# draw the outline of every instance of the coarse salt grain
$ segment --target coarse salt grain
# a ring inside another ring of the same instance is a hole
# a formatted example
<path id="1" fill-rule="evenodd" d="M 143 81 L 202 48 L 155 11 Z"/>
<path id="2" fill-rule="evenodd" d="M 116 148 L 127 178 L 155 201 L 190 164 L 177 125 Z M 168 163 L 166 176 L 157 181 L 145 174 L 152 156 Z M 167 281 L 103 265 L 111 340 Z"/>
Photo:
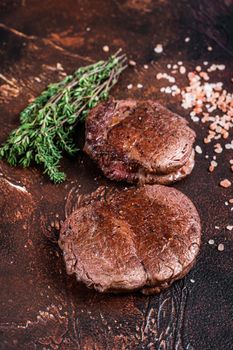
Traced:
<path id="1" fill-rule="evenodd" d="M 186 43 L 190 41 L 190 38 L 188 37 L 186 37 L 184 41 L 186 42 Z"/>
<path id="2" fill-rule="evenodd" d="M 57 70 L 59 70 L 63 71 L 64 69 L 62 65 L 60 65 L 62 64 L 58 62 L 56 66 Z"/>
<path id="3" fill-rule="evenodd" d="M 212 245 L 216 242 L 212 239 L 211 239 L 207 242 L 211 245 Z"/>
<path id="4" fill-rule="evenodd" d="M 217 167 L 218 163 L 216 161 L 212 160 L 211 162 L 211 166 L 212 165 L 215 167 Z"/>
<path id="5" fill-rule="evenodd" d="M 233 198 L 231 198 L 230 200 L 229 198 L 229 203 L 232 204 L 233 204 Z"/>
<path id="6" fill-rule="evenodd" d="M 136 62 L 133 60 L 129 60 L 129 65 L 133 67 L 136 66 Z"/>
<path id="7" fill-rule="evenodd" d="M 105 45 L 103 47 L 103 51 L 105 52 L 109 52 L 109 46 Z"/>
<path id="8" fill-rule="evenodd" d="M 196 153 L 201 154 L 202 154 L 202 150 L 200 146 L 198 144 L 195 148 Z"/>
<path id="9" fill-rule="evenodd" d="M 230 231 L 233 230 L 233 225 L 228 225 L 227 224 L 226 229 Z"/>
<path id="10" fill-rule="evenodd" d="M 185 74 L 186 72 L 186 68 L 183 66 L 182 65 L 179 69 L 180 74 Z"/>
<path id="11" fill-rule="evenodd" d="M 220 144 L 216 144 L 215 146 L 214 144 L 214 152 L 218 154 L 222 153 L 223 149 L 221 145 Z"/>
<path id="12" fill-rule="evenodd" d="M 231 182 L 227 179 L 223 179 L 225 180 L 220 181 L 220 186 L 224 188 L 227 188 L 231 186 Z"/>
<path id="13" fill-rule="evenodd" d="M 33 78 L 36 80 L 34 81 L 41 82 L 41 79 L 38 77 Z"/>
<path id="14" fill-rule="evenodd" d="M 208 51 L 212 51 L 214 49 L 210 46 L 208 46 L 207 49 Z"/>
<path id="15" fill-rule="evenodd" d="M 163 48 L 162 44 L 157 44 L 155 48 L 154 47 L 154 52 L 158 53 L 158 54 L 163 52 Z"/>
<path id="16" fill-rule="evenodd" d="M 219 250 L 217 251 L 224 251 L 224 244 L 221 243 L 219 244 L 217 249 Z"/>
<path id="17" fill-rule="evenodd" d="M 170 87 L 169 86 L 165 88 L 165 93 L 170 94 L 172 91 Z"/>
<path id="18" fill-rule="evenodd" d="M 195 122 L 199 122 L 200 118 L 196 116 L 192 116 L 191 119 Z"/>
<path id="19" fill-rule="evenodd" d="M 195 283 L 195 280 L 194 279 L 190 279 L 191 284 L 192 283 Z"/>
<path id="20" fill-rule="evenodd" d="M 149 66 L 145 64 L 144 67 L 144 69 L 148 69 L 149 67 Z"/>
<path id="21" fill-rule="evenodd" d="M 225 65 L 221 64 L 222 65 L 218 65 L 218 69 L 221 70 L 225 70 Z"/>
<path id="22" fill-rule="evenodd" d="M 128 84 L 127 87 L 127 89 L 132 89 L 133 87 L 133 85 L 132 84 Z"/>
<path id="23" fill-rule="evenodd" d="M 199 75 L 200 75 L 201 79 L 202 78 L 206 81 L 210 80 L 209 79 L 209 77 L 208 73 L 207 73 L 203 71 L 201 71 Z"/>
<path id="24" fill-rule="evenodd" d="M 137 84 L 137 88 L 141 89 L 142 87 L 143 89 L 143 85 L 139 83 Z"/>
<path id="25" fill-rule="evenodd" d="M 213 165 L 210 165 L 208 169 L 209 169 L 210 172 L 213 172 L 215 168 Z"/>

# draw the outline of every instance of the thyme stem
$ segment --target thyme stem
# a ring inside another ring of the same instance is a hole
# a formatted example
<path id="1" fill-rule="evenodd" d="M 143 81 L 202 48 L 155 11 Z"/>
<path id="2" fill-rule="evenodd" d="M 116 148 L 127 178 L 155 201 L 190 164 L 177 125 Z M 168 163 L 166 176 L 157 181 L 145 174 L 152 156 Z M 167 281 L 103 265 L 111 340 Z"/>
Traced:
<path id="1" fill-rule="evenodd" d="M 107 99 L 111 88 L 115 85 L 122 71 L 127 67 L 125 54 L 121 54 L 120 49 L 106 61 L 101 61 L 79 69 L 58 83 L 50 84 L 46 90 L 21 112 L 20 117 L 20 124 L 18 128 L 12 131 L 4 144 L 0 147 L 0 158 L 5 158 L 11 166 L 20 165 L 27 168 L 33 162 L 43 166 L 45 172 L 53 182 L 59 183 L 65 180 L 65 173 L 60 170 L 60 162 L 64 151 L 71 155 L 75 154 L 77 150 L 74 140 L 75 127 L 80 121 L 84 121 L 90 109 L 94 107 L 99 102 Z"/>

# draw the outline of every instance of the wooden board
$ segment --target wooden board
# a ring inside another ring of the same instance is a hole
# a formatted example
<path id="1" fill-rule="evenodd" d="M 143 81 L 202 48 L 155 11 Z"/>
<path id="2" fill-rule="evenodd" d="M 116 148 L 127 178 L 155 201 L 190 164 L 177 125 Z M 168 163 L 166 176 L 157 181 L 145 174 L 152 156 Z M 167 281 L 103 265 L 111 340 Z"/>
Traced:
<path id="1" fill-rule="evenodd" d="M 203 236 L 201 251 L 195 268 L 182 280 L 160 295 L 146 296 L 136 293 L 125 295 L 103 295 L 87 289 L 66 274 L 60 251 L 56 243 L 59 231 L 59 224 L 74 202 L 76 193 L 89 193 L 104 183 L 117 186 L 104 178 L 93 162 L 80 152 L 75 159 L 64 159 L 63 166 L 67 173 L 67 181 L 60 185 L 54 185 L 36 168 L 25 169 L 11 168 L 4 162 L 0 161 L 0 249 L 1 255 L 0 278 L 0 350 L 35 350 L 118 349 L 194 350 L 233 350 L 233 321 L 232 317 L 233 271 L 232 245 L 233 234 L 225 228 L 232 218 L 232 211 L 224 202 L 233 195 L 231 189 L 223 190 L 218 185 L 219 179 L 232 177 L 229 167 L 230 152 L 223 153 L 221 166 L 212 175 L 207 171 L 208 163 L 204 156 L 213 154 L 212 147 L 203 145 L 202 141 L 207 129 L 201 125 L 189 122 L 198 134 L 197 143 L 202 146 L 204 153 L 196 157 L 196 165 L 192 175 L 174 186 L 189 196 L 197 207 L 202 220 Z M 204 61 L 226 64 L 227 68 L 220 78 L 231 91 L 233 39 L 233 2 L 229 0 L 222 1 L 116 0 L 111 1 L 89 0 L 80 1 L 70 0 L 17 0 L 13 1 L 2 1 L 0 5 L 0 90 L 1 114 L 0 143 L 5 140 L 9 132 L 19 124 L 19 112 L 51 82 L 61 79 L 60 64 L 68 74 L 80 66 L 107 56 L 101 48 L 108 44 L 111 54 L 120 47 L 137 63 L 136 69 L 127 69 L 112 94 L 116 98 L 136 97 L 141 98 L 152 97 L 190 120 L 188 113 L 182 109 L 178 98 L 160 93 L 161 84 L 154 78 L 159 71 L 166 71 L 166 65 L 181 60 L 190 70 Z M 159 43 L 163 43 L 164 51 L 161 55 L 154 54 L 153 47 Z M 225 243 L 225 252 L 219 252 L 215 246 L 219 243 Z M 211 247 L 208 243 L 209 238 L 217 243 Z M 191 39 L 189 44 L 183 43 L 187 35 Z M 137 82 L 143 84 L 143 89 L 136 89 Z M 83 138 L 83 129 L 77 136 L 78 140 Z M 130 91 L 126 88 L 131 82 L 134 87 Z M 213 47 L 212 53 L 206 49 L 209 44 Z M 144 69 L 143 64 L 149 64 L 149 69 Z M 221 230 L 215 229 L 216 224 Z"/>

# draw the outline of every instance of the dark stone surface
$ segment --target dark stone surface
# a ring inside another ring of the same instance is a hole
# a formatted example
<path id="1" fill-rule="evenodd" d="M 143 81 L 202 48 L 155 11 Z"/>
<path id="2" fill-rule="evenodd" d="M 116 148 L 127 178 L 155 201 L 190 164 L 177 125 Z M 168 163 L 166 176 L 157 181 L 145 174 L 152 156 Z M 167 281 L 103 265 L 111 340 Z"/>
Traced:
<path id="1" fill-rule="evenodd" d="M 103 295 L 87 289 L 65 274 L 64 264 L 56 242 L 59 223 L 72 208 L 77 190 L 81 193 L 89 193 L 102 184 L 110 184 L 91 161 L 81 151 L 75 160 L 66 158 L 62 163 L 68 174 L 67 182 L 60 185 L 52 185 L 39 169 L 12 169 L 4 162 L 0 161 L 0 247 L 1 255 L 0 278 L 0 350 L 58 349 L 63 350 L 90 349 L 233 350 L 233 283 L 232 232 L 225 230 L 225 226 L 232 220 L 232 212 L 224 203 L 232 194 L 232 189 L 224 190 L 218 186 L 219 179 L 232 176 L 227 164 L 230 158 L 230 152 L 223 154 L 221 166 L 211 175 L 207 170 L 208 165 L 204 155 L 199 155 L 192 175 L 174 186 L 189 196 L 197 207 L 201 217 L 203 229 L 203 242 L 197 264 L 188 276 L 160 295 L 145 297 L 138 293 L 126 295 Z M 121 46 L 129 57 L 137 61 L 137 68 L 127 70 L 112 94 L 115 98 L 140 97 L 154 98 L 188 119 L 188 113 L 182 110 L 177 99 L 160 93 L 160 86 L 155 77 L 156 73 L 165 70 L 166 64 L 181 59 L 189 69 L 204 61 L 227 64 L 222 80 L 230 88 L 229 77 L 232 73 L 232 32 L 233 4 L 232 0 L 210 1 L 129 0 L 125 1 L 25 0 L 0 2 L 0 73 L 12 82 L 11 86 L 1 78 L 0 94 L 1 110 L 0 142 L 4 141 L 10 130 L 19 124 L 19 112 L 28 104 L 28 100 L 41 92 L 48 83 L 60 79 L 59 71 L 53 69 L 59 61 L 68 73 L 90 61 L 106 57 L 102 50 L 102 45 L 109 45 L 112 52 Z M 198 142 L 203 148 L 205 153 L 212 154 L 212 147 L 202 145 L 202 139 L 207 131 L 200 125 L 190 123 L 198 135 Z M 209 238 L 214 238 L 216 243 L 224 242 L 226 248 L 222 253 L 208 243 Z M 158 55 L 153 54 L 153 47 L 158 43 L 164 44 L 164 54 Z M 128 83 L 143 83 L 144 89 L 126 89 Z M 191 43 L 184 45 L 185 36 L 190 36 Z M 212 53 L 205 50 L 209 44 L 213 47 Z M 143 64 L 149 64 L 149 70 L 143 70 Z M 220 226 L 220 230 L 214 230 L 215 225 Z"/>

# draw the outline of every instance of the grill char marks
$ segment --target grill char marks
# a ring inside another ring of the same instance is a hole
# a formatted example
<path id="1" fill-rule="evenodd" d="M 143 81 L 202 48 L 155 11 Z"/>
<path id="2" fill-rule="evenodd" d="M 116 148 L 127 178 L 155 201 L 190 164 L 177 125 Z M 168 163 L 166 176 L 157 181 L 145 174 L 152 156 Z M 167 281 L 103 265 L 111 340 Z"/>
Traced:
<path id="1" fill-rule="evenodd" d="M 114 180 L 123 180 L 136 183 L 155 183 L 168 184 L 181 179 L 186 176 L 192 171 L 194 164 L 193 144 L 195 139 L 195 135 L 194 131 L 190 129 L 185 119 L 173 113 L 158 103 L 150 100 L 145 101 L 125 100 L 116 101 L 113 100 L 100 104 L 91 111 L 86 122 L 86 139 L 84 150 L 88 155 L 96 161 L 106 176 Z"/>
<path id="2" fill-rule="evenodd" d="M 92 194 L 83 198 L 78 209 L 73 212 L 64 222 L 60 235 L 59 244 L 63 252 L 68 274 L 75 274 L 78 280 L 101 292 L 117 292 L 139 290 L 146 294 L 157 292 L 167 287 L 174 281 L 184 276 L 193 265 L 199 249 L 201 232 L 199 216 L 193 204 L 187 197 L 177 190 L 158 185 L 146 185 L 138 188 L 108 190 L 107 188 L 100 188 Z"/>

